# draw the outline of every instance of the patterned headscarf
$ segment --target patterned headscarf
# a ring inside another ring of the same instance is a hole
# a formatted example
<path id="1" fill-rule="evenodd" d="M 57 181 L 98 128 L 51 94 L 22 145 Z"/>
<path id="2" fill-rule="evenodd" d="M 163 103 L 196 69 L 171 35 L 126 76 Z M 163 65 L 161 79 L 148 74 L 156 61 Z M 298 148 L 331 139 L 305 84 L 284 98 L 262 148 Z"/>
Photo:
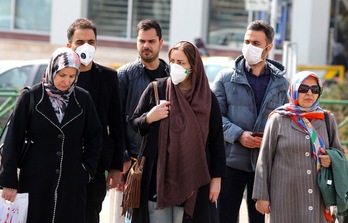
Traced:
<path id="1" fill-rule="evenodd" d="M 273 111 L 279 113 L 283 115 L 294 116 L 306 117 L 310 119 L 324 119 L 323 110 L 319 105 L 319 99 L 322 94 L 323 90 L 323 84 L 322 82 L 316 73 L 309 71 L 302 71 L 298 73 L 293 77 L 289 86 L 288 93 L 288 97 L 289 103 L 288 103 L 278 108 Z M 298 95 L 299 95 L 298 91 L 299 87 L 305 79 L 309 78 L 307 77 L 312 77 L 316 78 L 319 86 L 320 90 L 319 96 L 316 102 L 309 108 L 304 108 L 299 105 L 298 100 Z"/>
<path id="2" fill-rule="evenodd" d="M 288 116 L 306 132 L 310 135 L 312 144 L 312 149 L 313 157 L 316 163 L 317 169 L 320 172 L 320 161 L 319 156 L 325 149 L 325 145 L 322 138 L 311 124 L 309 120 L 316 119 L 324 119 L 324 111 L 319 105 L 319 99 L 322 94 L 323 90 L 323 86 L 322 82 L 316 73 L 309 71 L 303 71 L 296 74 L 293 78 L 289 87 L 288 93 L 288 97 L 289 103 L 275 109 L 270 115 L 270 116 L 275 113 L 278 113 L 282 115 Z M 304 108 L 299 105 L 298 100 L 298 90 L 303 81 L 309 77 L 314 77 L 317 81 L 320 88 L 319 96 L 317 100 L 313 104 L 310 108 Z"/>
<path id="3" fill-rule="evenodd" d="M 49 97 L 55 112 L 60 123 L 64 116 L 66 107 L 67 107 L 71 93 L 73 92 L 78 78 L 78 74 L 80 73 L 80 60 L 78 55 L 72 49 L 65 47 L 61 47 L 54 51 L 51 58 L 48 66 L 45 71 L 43 82 L 46 91 Z M 68 67 L 77 69 L 77 73 L 76 77 L 74 81 L 71 85 L 66 91 L 62 91 L 57 89 L 54 84 L 54 78 L 57 73 L 61 70 Z"/>

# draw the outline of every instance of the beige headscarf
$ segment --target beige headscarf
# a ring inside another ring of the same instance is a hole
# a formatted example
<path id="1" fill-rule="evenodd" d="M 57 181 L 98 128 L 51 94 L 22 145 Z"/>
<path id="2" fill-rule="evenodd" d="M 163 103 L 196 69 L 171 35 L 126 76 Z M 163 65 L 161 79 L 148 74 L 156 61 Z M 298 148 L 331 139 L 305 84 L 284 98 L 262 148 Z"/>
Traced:
<path id="1" fill-rule="evenodd" d="M 159 133 L 159 139 L 157 177 L 157 207 L 160 209 L 167 207 L 184 204 L 184 210 L 188 215 L 193 216 L 194 207 L 198 188 L 209 183 L 211 179 L 208 168 L 205 151 L 209 130 L 209 122 L 211 107 L 211 92 L 199 52 L 195 45 L 186 41 L 181 41 L 176 46 L 180 46 L 178 50 L 181 50 L 189 44 L 195 48 L 195 60 L 191 75 L 192 81 L 192 87 L 186 99 L 178 87 L 173 85 L 169 77 L 167 83 L 166 97 L 171 103 L 171 110 L 168 118 L 161 121 Z"/>

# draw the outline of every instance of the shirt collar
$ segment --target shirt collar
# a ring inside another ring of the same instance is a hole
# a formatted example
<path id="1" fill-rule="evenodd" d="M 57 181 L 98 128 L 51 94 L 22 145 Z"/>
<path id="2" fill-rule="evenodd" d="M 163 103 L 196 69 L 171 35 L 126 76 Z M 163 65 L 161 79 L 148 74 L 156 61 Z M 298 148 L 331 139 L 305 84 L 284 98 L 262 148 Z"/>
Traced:
<path id="1" fill-rule="evenodd" d="M 244 64 L 244 69 L 247 73 L 252 74 L 251 68 L 249 64 L 245 61 Z M 270 74 L 269 67 L 266 62 L 265 65 L 263 72 L 260 76 L 262 75 L 269 74 Z"/>

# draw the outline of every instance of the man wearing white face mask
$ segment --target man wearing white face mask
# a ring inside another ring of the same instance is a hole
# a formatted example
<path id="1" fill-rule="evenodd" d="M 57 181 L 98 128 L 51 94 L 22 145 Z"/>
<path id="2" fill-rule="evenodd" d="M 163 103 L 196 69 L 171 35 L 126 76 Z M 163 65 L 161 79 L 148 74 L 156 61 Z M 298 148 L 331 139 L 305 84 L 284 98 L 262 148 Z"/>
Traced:
<path id="1" fill-rule="evenodd" d="M 102 203 L 106 194 L 106 188 L 115 188 L 121 184 L 121 172 L 123 168 L 124 138 L 124 131 L 122 117 L 122 112 L 120 99 L 118 78 L 116 71 L 93 62 L 97 42 L 96 38 L 97 34 L 96 28 L 92 21 L 85 19 L 78 19 L 71 24 L 67 31 L 67 36 L 68 40 L 67 47 L 72 48 L 80 57 L 81 64 L 80 69 L 80 74 L 77 85 L 88 91 L 91 95 L 103 130 L 102 145 L 102 151 L 94 179 L 88 184 L 86 190 L 87 194 L 86 205 L 86 223 L 99 223 L 99 214 L 102 208 Z M 105 178 L 105 171 L 109 172 L 107 178 Z"/>
<path id="2" fill-rule="evenodd" d="M 235 67 L 227 70 L 221 71 L 212 84 L 212 89 L 218 99 L 222 114 L 225 143 L 227 172 L 227 177 L 222 180 L 220 196 L 218 202 L 219 219 L 221 223 L 234 223 L 238 221 L 239 210 L 245 188 L 247 188 L 247 198 L 249 221 L 251 223 L 264 223 L 264 216 L 255 210 L 255 201 L 251 199 L 254 181 L 255 168 L 260 146 L 262 141 L 262 135 L 269 113 L 279 106 L 284 105 L 287 101 L 287 96 L 288 82 L 285 78 L 285 70 L 284 66 L 274 60 L 266 59 L 268 54 L 273 48 L 274 29 L 268 23 L 264 21 L 257 20 L 250 23 L 245 34 L 242 55 L 235 60 Z"/>

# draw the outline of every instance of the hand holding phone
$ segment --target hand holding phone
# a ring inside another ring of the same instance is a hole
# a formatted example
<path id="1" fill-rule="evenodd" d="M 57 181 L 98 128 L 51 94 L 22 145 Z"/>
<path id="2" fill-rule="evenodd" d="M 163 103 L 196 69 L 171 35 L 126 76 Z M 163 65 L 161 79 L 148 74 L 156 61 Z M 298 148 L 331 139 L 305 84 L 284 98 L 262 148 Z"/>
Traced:
<path id="1" fill-rule="evenodd" d="M 252 135 L 254 137 L 263 137 L 263 132 L 253 132 Z"/>

